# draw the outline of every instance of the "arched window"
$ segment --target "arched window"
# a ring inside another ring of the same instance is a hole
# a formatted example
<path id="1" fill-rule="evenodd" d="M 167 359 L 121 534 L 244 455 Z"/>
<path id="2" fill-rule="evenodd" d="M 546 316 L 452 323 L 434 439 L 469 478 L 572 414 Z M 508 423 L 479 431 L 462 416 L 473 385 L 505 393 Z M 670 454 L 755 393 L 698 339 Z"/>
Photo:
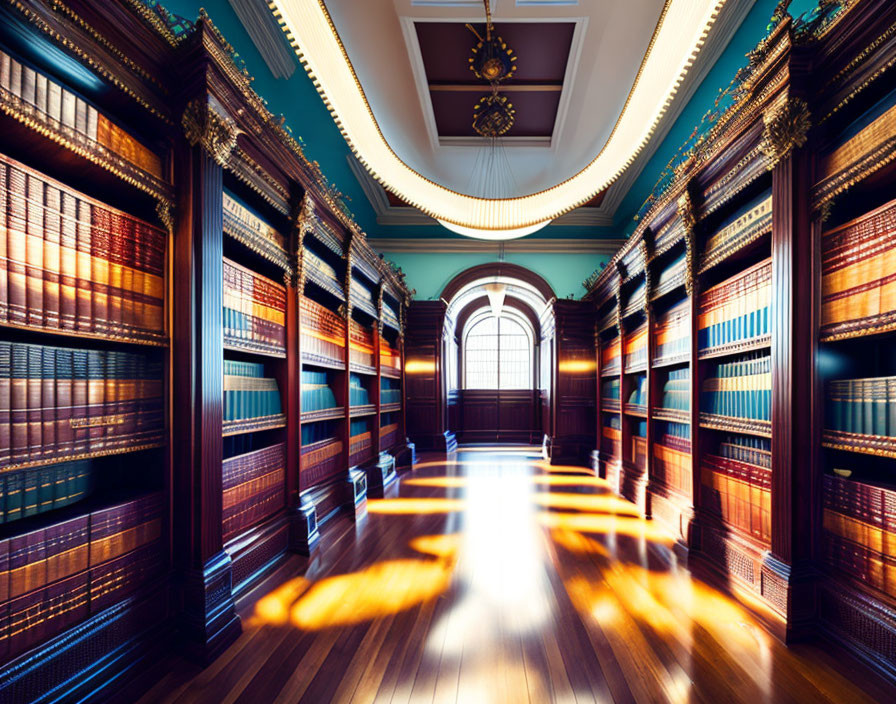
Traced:
<path id="1" fill-rule="evenodd" d="M 506 314 L 496 317 L 486 308 L 468 323 L 463 343 L 463 369 L 464 387 L 468 389 L 496 389 L 515 390 L 533 388 L 533 334 L 525 320 L 515 315 Z"/>

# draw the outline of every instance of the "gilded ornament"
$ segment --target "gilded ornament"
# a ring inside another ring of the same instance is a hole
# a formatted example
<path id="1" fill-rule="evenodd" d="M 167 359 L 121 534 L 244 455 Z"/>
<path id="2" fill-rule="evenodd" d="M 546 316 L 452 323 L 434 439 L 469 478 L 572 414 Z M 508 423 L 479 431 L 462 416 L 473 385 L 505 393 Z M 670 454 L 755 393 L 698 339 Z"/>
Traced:
<path id="1" fill-rule="evenodd" d="M 811 125 L 810 114 L 807 103 L 800 98 L 790 98 L 772 108 L 763 115 L 764 129 L 761 144 L 761 149 L 770 159 L 770 169 L 791 155 L 795 148 L 802 147 L 806 142 L 809 129 Z"/>
<path id="2" fill-rule="evenodd" d="M 222 167 L 226 167 L 237 142 L 238 129 L 235 122 L 228 116 L 223 116 L 213 109 L 205 99 L 197 98 L 188 103 L 182 117 L 181 124 L 187 139 L 192 146 L 201 146 L 215 162 Z"/>
<path id="3" fill-rule="evenodd" d="M 167 201 L 158 201 L 155 208 L 156 214 L 162 224 L 165 228 L 169 235 L 173 235 L 175 220 L 174 222 L 173 205 Z"/>

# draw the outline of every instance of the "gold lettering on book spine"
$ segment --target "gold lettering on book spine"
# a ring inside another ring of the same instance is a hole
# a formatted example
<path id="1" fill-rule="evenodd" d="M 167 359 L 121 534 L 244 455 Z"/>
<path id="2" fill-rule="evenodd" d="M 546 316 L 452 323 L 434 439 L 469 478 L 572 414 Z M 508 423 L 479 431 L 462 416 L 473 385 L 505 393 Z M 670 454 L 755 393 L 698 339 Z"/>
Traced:
<path id="1" fill-rule="evenodd" d="M 181 124 L 187 139 L 192 146 L 201 146 L 218 165 L 225 168 L 236 145 L 238 130 L 235 122 L 229 117 L 221 115 L 210 107 L 205 99 L 199 98 L 193 100 L 188 103 L 182 117 Z"/>
<path id="2" fill-rule="evenodd" d="M 770 169 L 788 157 L 795 148 L 801 147 L 806 143 L 808 131 L 811 126 L 810 115 L 807 103 L 799 98 L 791 98 L 774 106 L 763 115 L 764 129 L 761 144 L 762 151 L 770 158 Z"/>

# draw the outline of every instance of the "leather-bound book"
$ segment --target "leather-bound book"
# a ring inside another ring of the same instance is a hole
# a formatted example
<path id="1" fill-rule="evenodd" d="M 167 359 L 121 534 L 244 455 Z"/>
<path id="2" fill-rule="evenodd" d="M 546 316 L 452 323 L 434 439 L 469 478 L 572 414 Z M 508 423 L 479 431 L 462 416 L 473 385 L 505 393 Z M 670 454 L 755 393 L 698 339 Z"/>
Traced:
<path id="1" fill-rule="evenodd" d="M 7 262 L 8 244 L 8 202 L 9 198 L 8 181 L 8 166 L 0 161 L 0 322 L 6 322 L 8 318 L 8 266 Z"/>
<path id="2" fill-rule="evenodd" d="M 77 229 L 78 207 L 77 200 L 72 194 L 62 191 L 60 195 L 61 210 L 60 233 L 60 288 L 59 295 L 60 327 L 65 330 L 75 330 L 77 325 Z"/>
<path id="3" fill-rule="evenodd" d="M 91 513 L 89 563 L 92 567 L 125 554 L 141 546 L 159 539 L 162 533 L 162 503 L 160 495 L 154 493 L 110 508 Z"/>
<path id="4" fill-rule="evenodd" d="M 15 168 L 9 168 L 8 175 L 7 223 L 7 244 L 8 310 L 7 314 L 9 322 L 21 325 L 27 324 L 26 264 L 27 236 L 26 226 L 27 222 L 27 179 L 25 173 Z"/>
<path id="5" fill-rule="evenodd" d="M 41 528 L 9 539 L 9 593 L 11 599 L 43 587 L 47 582 L 47 570 L 45 529 Z"/>
<path id="6" fill-rule="evenodd" d="M 87 392 L 88 447 L 90 452 L 97 452 L 104 448 L 105 429 L 103 424 L 105 393 L 105 382 L 106 366 L 105 361 L 106 353 L 90 349 L 87 353 L 87 373 L 88 379 Z"/>
<path id="7" fill-rule="evenodd" d="M 27 357 L 27 426 L 28 460 L 35 461 L 43 458 L 43 450 L 42 383 L 43 347 L 36 345 L 24 346 Z"/>
<path id="8" fill-rule="evenodd" d="M 109 263 L 110 251 L 109 214 L 105 209 L 95 206 L 92 212 L 90 253 L 91 257 L 91 266 L 93 331 L 102 334 L 108 334 L 110 330 L 109 303 Z"/>
<path id="9" fill-rule="evenodd" d="M 57 415 L 58 404 L 56 396 L 57 353 L 60 349 L 53 347 L 46 346 L 41 348 L 41 372 L 40 376 L 41 390 L 40 412 L 41 416 L 41 445 L 38 451 L 40 459 L 48 459 L 59 455 L 59 451 L 57 444 Z"/>
<path id="10" fill-rule="evenodd" d="M 26 268 L 26 324 L 40 327 L 44 326 L 44 285 L 43 281 L 44 267 L 44 215 L 45 211 L 44 196 L 44 182 L 32 174 L 28 174 L 27 181 Z"/>
<path id="11" fill-rule="evenodd" d="M 90 568 L 89 579 L 90 611 L 94 614 L 120 601 L 144 585 L 150 584 L 165 571 L 165 560 L 161 541 L 156 540 L 136 549 L 132 552 Z"/>
<path id="12" fill-rule="evenodd" d="M 85 515 L 49 526 L 45 530 L 45 550 L 47 566 L 47 583 L 51 583 L 69 576 L 86 570 L 88 566 L 89 524 L 89 516 Z"/>
<path id="13" fill-rule="evenodd" d="M 92 282 L 91 241 L 92 205 L 80 199 L 78 205 L 78 215 L 76 239 L 77 249 L 77 330 L 84 332 L 96 332 L 93 315 L 93 289 Z"/>
<path id="14" fill-rule="evenodd" d="M 73 402 L 74 351 L 66 348 L 57 348 L 55 356 L 55 415 L 56 419 L 55 432 L 55 439 L 58 457 L 69 457 L 74 451 L 74 430 L 72 426 L 73 412 L 72 406 Z"/>
<path id="15" fill-rule="evenodd" d="M 70 427 L 72 428 L 72 446 L 73 454 L 82 454 L 88 452 L 90 448 L 89 405 L 88 350 L 74 349 L 72 353 L 72 397 Z"/>
<path id="16" fill-rule="evenodd" d="M 0 340 L 0 467 L 7 467 L 12 461 L 12 371 L 12 346 L 10 342 Z"/>
<path id="17" fill-rule="evenodd" d="M 44 235 L 43 242 L 43 306 L 44 325 L 49 328 L 60 328 L 61 230 L 61 194 L 59 189 L 52 185 L 48 184 L 45 189 Z"/>

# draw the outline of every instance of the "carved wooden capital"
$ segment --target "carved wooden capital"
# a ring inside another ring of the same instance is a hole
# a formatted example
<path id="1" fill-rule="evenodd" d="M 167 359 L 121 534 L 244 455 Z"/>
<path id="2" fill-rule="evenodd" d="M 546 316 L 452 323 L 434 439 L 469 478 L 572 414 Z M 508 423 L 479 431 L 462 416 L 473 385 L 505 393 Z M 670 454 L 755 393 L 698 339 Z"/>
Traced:
<path id="1" fill-rule="evenodd" d="M 791 98 L 773 107 L 763 115 L 764 129 L 760 146 L 762 150 L 770 159 L 770 168 L 772 168 L 790 155 L 794 149 L 804 146 L 811 125 L 809 108 L 806 102 L 799 98 Z"/>
<path id="2" fill-rule="evenodd" d="M 156 214 L 162 224 L 165 228 L 169 235 L 173 235 L 174 229 L 174 216 L 173 211 L 174 207 L 171 203 L 164 201 L 158 201 L 155 208 Z"/>
<path id="3" fill-rule="evenodd" d="M 236 145 L 238 132 L 236 124 L 229 116 L 223 115 L 216 111 L 206 99 L 198 98 L 189 102 L 184 111 L 181 122 L 186 138 L 192 146 L 200 146 L 222 167 L 226 166 Z"/>

